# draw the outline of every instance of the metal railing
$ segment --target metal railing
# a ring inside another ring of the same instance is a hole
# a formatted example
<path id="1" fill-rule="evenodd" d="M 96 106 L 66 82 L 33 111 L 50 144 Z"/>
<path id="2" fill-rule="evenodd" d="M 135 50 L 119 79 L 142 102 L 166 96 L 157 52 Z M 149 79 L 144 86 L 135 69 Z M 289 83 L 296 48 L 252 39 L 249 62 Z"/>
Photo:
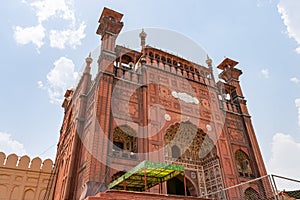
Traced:
<path id="1" fill-rule="evenodd" d="M 281 176 L 275 175 L 267 175 L 229 187 L 220 190 L 216 192 L 201 195 L 200 197 L 205 198 L 220 200 L 295 200 L 300 199 L 300 180 L 297 180 Z"/>

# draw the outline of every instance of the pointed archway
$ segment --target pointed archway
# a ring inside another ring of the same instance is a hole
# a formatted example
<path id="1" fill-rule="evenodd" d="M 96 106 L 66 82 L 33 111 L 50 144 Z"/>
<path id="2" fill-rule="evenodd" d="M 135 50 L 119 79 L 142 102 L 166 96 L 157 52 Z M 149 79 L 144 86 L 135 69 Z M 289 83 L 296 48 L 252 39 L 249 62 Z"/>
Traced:
<path id="1" fill-rule="evenodd" d="M 172 179 L 167 181 L 167 194 L 175 195 L 179 195 L 183 196 L 185 195 L 184 182 L 184 176 L 182 175 L 178 175 L 178 176 Z M 197 192 L 196 189 L 192 183 L 187 177 L 186 179 L 186 195 L 189 196 L 197 196 Z"/>

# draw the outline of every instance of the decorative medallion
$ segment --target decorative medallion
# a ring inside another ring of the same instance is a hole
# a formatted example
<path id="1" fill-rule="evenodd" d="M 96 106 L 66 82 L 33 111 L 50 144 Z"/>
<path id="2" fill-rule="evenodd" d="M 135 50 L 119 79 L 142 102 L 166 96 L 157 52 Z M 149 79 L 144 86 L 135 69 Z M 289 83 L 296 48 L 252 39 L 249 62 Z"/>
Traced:
<path id="1" fill-rule="evenodd" d="M 212 129 L 211 125 L 207 124 L 206 127 L 207 131 L 210 131 L 208 132 L 212 131 Z"/>
<path id="2" fill-rule="evenodd" d="M 169 114 L 165 114 L 164 117 L 166 121 L 170 121 L 171 120 L 171 116 Z"/>

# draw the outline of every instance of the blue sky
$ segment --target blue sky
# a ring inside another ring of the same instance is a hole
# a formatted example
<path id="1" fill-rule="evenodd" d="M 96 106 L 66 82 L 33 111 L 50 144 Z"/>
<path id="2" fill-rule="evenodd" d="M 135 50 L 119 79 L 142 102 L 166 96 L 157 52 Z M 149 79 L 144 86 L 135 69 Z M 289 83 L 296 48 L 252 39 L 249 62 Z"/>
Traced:
<path id="1" fill-rule="evenodd" d="M 238 66 L 244 72 L 241 78 L 241 83 L 248 105 L 264 159 L 269 172 L 300 179 L 300 173 L 298 169 L 300 160 L 300 129 L 300 0 L 242 0 L 212 1 L 196 0 L 176 1 L 172 0 L 158 1 L 150 1 L 130 0 L 125 1 L 109 0 L 100 1 L 92 0 L 83 1 L 73 0 L 13 0 L 3 2 L 0 8 L 1 15 L 0 22 L 1 26 L 0 37 L 1 52 L 0 57 L 1 61 L 0 86 L 1 95 L 0 102 L 0 150 L 8 154 L 13 152 L 21 155 L 26 153 L 32 157 L 39 156 L 43 158 L 54 158 L 64 109 L 60 108 L 63 90 L 73 86 L 80 73 L 85 57 L 100 44 L 100 37 L 95 34 L 98 24 L 98 20 L 104 6 L 114 9 L 124 14 L 124 25 L 123 32 L 144 27 L 154 27 L 176 31 L 189 38 L 205 48 L 216 65 L 221 62 L 224 56 L 234 59 L 240 62 Z M 186 52 L 177 52 L 182 55 Z"/>

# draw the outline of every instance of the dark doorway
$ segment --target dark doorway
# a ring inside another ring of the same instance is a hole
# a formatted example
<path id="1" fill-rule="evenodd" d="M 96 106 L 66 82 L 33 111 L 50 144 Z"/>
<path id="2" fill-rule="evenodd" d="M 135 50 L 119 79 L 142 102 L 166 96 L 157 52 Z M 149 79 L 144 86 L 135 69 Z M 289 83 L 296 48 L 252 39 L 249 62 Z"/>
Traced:
<path id="1" fill-rule="evenodd" d="M 184 182 L 179 179 L 175 177 L 176 178 L 170 179 L 172 180 L 167 181 L 167 193 L 170 194 L 176 195 L 180 195 L 184 196 L 185 195 L 184 186 Z M 191 195 L 187 187 L 186 186 L 187 196 L 191 196 Z"/>

